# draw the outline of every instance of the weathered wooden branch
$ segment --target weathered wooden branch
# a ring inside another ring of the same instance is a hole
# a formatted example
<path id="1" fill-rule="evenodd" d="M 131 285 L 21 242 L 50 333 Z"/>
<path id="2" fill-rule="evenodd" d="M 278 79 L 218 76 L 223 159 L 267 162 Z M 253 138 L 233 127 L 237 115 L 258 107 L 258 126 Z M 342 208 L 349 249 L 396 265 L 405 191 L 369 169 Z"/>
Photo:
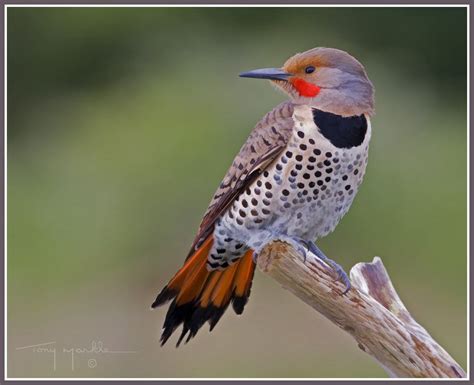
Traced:
<path id="1" fill-rule="evenodd" d="M 380 258 L 375 257 L 372 263 L 358 263 L 350 271 L 352 289 L 343 296 L 344 285 L 336 279 L 332 270 L 311 253 L 307 253 L 306 260 L 289 245 L 282 242 L 273 242 L 265 247 L 257 259 L 259 268 L 331 321 L 354 337 L 360 349 L 372 356 L 387 372 L 392 377 L 403 377 L 407 378 L 420 377 L 430 378 L 449 377 L 466 377 L 466 373 L 460 366 L 428 333 L 425 329 L 414 320 L 401 301 L 395 290 Z"/>

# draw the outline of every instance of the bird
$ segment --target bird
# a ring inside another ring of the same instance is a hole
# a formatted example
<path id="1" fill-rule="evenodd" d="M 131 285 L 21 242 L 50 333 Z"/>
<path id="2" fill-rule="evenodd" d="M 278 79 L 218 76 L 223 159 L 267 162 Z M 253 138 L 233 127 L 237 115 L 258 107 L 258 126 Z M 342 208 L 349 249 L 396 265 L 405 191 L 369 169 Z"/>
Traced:
<path id="1" fill-rule="evenodd" d="M 158 295 L 151 307 L 155 308 L 169 303 L 160 340 L 162 347 L 182 324 L 181 334 L 176 343 L 177 348 L 183 340 L 187 343 L 207 321 L 212 331 L 230 304 L 237 315 L 241 315 L 249 297 L 258 255 L 267 244 L 273 241 L 287 242 L 305 256 L 308 250 L 334 270 L 345 288 L 343 295 L 350 289 L 350 280 L 341 266 L 326 256 L 318 247 L 315 242 L 333 231 L 350 207 L 361 183 L 366 169 L 371 131 L 371 118 L 374 114 L 374 88 L 363 65 L 347 52 L 335 48 L 317 47 L 290 57 L 281 68 L 264 68 L 241 73 L 239 77 L 268 80 L 289 98 L 266 114 L 256 125 L 236 156 L 214 195 L 204 215 L 185 262 Z"/>

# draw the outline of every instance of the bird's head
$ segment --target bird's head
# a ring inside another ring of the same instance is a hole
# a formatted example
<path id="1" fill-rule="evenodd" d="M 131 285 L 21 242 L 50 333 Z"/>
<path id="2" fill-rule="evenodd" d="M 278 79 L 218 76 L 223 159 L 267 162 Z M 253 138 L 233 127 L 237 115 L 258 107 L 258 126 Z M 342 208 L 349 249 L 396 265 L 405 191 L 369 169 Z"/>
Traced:
<path id="1" fill-rule="evenodd" d="M 308 51 L 294 55 L 286 61 L 282 68 L 267 68 L 241 73 L 241 77 L 268 79 L 292 98 L 297 104 L 307 104 L 315 108 L 340 115 L 347 116 L 365 114 L 373 115 L 374 111 L 374 88 L 368 77 L 362 64 L 349 54 L 341 50 L 330 48 L 315 48 Z"/>

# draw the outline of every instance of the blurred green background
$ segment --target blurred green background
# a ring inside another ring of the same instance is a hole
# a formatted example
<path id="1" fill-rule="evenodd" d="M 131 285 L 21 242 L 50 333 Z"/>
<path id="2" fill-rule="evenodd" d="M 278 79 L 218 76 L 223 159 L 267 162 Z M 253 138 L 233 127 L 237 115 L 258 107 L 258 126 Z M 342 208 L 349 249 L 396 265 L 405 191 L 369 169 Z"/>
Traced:
<path id="1" fill-rule="evenodd" d="M 281 65 L 290 55 L 317 46 L 337 47 L 353 54 L 363 63 L 376 88 L 376 110 L 367 175 L 352 208 L 335 232 L 320 242 L 319 246 L 348 270 L 353 264 L 381 256 L 402 299 L 415 317 L 466 369 L 466 241 L 467 159 L 466 106 L 466 9 L 457 8 L 40 8 L 8 8 L 8 376 L 17 377 L 385 377 L 385 372 L 344 333 L 267 277 L 257 271 L 250 301 L 241 318 L 228 311 L 211 335 L 206 327 L 187 345 L 175 350 L 174 340 L 162 349 L 157 341 L 166 310 L 148 310 L 157 293 L 183 261 L 207 204 L 232 160 L 257 120 L 285 97 L 265 82 L 237 78 L 239 71 Z M 76 352 L 72 369 L 69 348 L 90 349 L 94 340 L 110 350 L 135 352 L 121 354 Z M 24 347 L 49 342 L 56 348 L 56 369 L 52 352 Z"/>

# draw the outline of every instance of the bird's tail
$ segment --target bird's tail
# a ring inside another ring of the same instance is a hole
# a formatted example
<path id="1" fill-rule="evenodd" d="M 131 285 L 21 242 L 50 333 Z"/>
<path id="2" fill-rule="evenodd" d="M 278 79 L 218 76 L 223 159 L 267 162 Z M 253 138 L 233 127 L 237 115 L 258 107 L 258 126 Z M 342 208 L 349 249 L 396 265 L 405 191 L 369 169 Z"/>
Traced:
<path id="1" fill-rule="evenodd" d="M 234 264 L 221 271 L 217 270 L 208 271 L 206 264 L 213 241 L 212 234 L 206 240 L 186 261 L 182 267 L 162 290 L 152 305 L 152 308 L 158 307 L 173 299 L 169 307 L 164 323 L 161 338 L 161 345 L 165 344 L 176 328 L 183 324 L 183 329 L 176 346 L 178 346 L 189 331 L 186 342 L 193 338 L 206 321 L 209 321 L 211 331 L 219 320 L 231 302 L 234 310 L 237 314 L 241 314 L 250 294 L 255 265 L 252 257 L 253 251 L 249 250 Z"/>

